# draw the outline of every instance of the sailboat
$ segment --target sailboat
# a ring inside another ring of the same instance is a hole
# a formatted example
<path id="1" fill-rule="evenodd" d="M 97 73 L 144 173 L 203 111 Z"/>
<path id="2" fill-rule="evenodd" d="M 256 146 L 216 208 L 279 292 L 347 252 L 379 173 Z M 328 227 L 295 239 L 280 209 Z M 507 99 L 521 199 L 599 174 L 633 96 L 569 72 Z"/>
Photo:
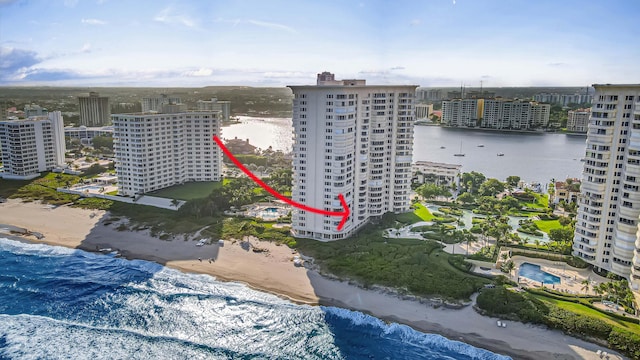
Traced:
<path id="1" fill-rule="evenodd" d="M 462 142 L 461 140 L 460 147 L 460 151 L 459 153 L 455 153 L 454 156 L 461 157 L 465 156 L 464 152 L 463 154 L 462 151 Z"/>

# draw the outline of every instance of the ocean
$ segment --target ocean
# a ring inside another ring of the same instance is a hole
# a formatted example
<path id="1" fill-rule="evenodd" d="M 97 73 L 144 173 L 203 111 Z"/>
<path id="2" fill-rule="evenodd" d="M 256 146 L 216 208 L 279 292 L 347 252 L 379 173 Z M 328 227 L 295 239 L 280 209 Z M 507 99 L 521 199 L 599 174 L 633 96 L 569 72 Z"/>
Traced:
<path id="1" fill-rule="evenodd" d="M 509 359 L 503 356 L 434 334 L 425 334 L 399 324 L 388 324 L 370 315 L 334 307 L 297 305 L 270 294 L 255 291 L 242 284 L 217 281 L 211 276 L 183 273 L 149 261 L 130 260 L 78 250 L 40 244 L 31 244 L 0 238 L 0 359 L 457 359 Z"/>

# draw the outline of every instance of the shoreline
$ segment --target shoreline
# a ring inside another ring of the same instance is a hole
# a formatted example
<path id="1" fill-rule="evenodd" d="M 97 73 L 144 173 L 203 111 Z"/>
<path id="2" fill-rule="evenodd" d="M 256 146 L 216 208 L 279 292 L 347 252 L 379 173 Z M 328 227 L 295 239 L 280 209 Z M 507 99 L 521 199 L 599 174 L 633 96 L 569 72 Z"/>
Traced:
<path id="1" fill-rule="evenodd" d="M 623 359 L 619 354 L 602 346 L 565 335 L 558 331 L 510 321 L 507 329 L 497 327 L 495 318 L 486 317 L 479 314 L 469 305 L 459 310 L 435 308 L 416 301 L 404 300 L 396 296 L 358 287 L 349 283 L 331 279 L 303 267 L 295 267 L 291 261 L 297 252 L 285 246 L 278 246 L 271 242 L 250 240 L 251 246 L 268 250 L 260 254 L 243 248 L 241 240 L 225 242 L 224 246 L 215 245 L 195 246 L 195 241 L 184 241 L 180 238 L 166 241 L 151 237 L 146 231 L 116 231 L 117 221 L 107 227 L 101 223 L 111 215 L 103 211 L 95 211 L 62 206 L 53 210 L 39 203 L 23 203 L 18 200 L 11 199 L 6 203 L 0 205 L 0 223 L 9 224 L 44 234 L 45 239 L 9 235 L 0 232 L 0 236 L 30 243 L 41 243 L 103 253 L 100 249 L 110 248 L 117 251 L 123 258 L 149 260 L 183 272 L 208 274 L 220 281 L 239 282 L 255 290 L 269 293 L 297 304 L 332 306 L 363 312 L 388 322 L 404 324 L 418 331 L 441 335 L 451 340 L 464 342 L 473 346 L 518 359 L 597 359 L 596 350 L 607 351 L 612 359 Z"/>

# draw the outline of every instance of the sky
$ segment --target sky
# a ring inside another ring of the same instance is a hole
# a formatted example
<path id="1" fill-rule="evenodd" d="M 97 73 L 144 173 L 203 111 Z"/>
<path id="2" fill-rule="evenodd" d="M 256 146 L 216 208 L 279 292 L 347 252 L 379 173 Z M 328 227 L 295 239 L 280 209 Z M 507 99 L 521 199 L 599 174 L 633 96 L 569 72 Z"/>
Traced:
<path id="1" fill-rule="evenodd" d="M 522 86 L 582 86 L 598 83 L 640 83 L 640 1 L 634 0 L 377 0 L 373 1 L 325 0 L 201 0 L 0 0 L 0 86 L 27 85 L 67 86 L 126 86 L 175 87 L 235 85 L 260 86 L 313 85 L 318 72 L 331 71 L 340 79 L 366 79 L 368 84 L 410 84 L 428 87 L 460 86 L 479 87 Z"/>

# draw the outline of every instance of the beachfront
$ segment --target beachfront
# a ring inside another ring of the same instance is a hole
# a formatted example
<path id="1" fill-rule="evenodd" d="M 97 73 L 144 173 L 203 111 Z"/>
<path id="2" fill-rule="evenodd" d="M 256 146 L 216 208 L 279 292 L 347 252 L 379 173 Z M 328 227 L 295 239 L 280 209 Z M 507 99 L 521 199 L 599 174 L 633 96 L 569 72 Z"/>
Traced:
<path id="1" fill-rule="evenodd" d="M 226 241 L 224 246 L 214 245 L 196 246 L 196 241 L 185 241 L 181 238 L 166 242 L 150 236 L 147 231 L 135 232 L 118 232 L 114 223 L 106 227 L 102 222 L 110 216 L 106 212 L 77 209 L 64 206 L 53 209 L 40 203 L 22 203 L 16 199 L 0 205 L 0 223 L 9 224 L 40 232 L 45 236 L 40 242 L 94 251 L 109 248 L 117 251 L 125 257 L 152 260 L 183 271 L 209 274 L 219 279 L 242 282 L 256 289 L 274 293 L 300 303 L 334 305 L 362 311 L 387 320 L 407 324 L 422 331 L 442 334 L 451 339 L 464 341 L 473 345 L 518 358 L 541 359 L 551 358 L 562 359 L 598 359 L 597 351 L 610 351 L 599 346 L 539 327 L 513 322 L 507 322 L 507 328 L 497 328 L 495 319 L 479 315 L 469 306 L 459 310 L 435 308 L 413 301 L 402 300 L 392 295 L 362 289 L 346 283 L 328 279 L 312 271 L 293 265 L 294 252 L 285 246 L 277 246 L 273 243 L 251 240 L 252 245 L 267 251 L 259 252 L 247 251 L 237 242 Z M 36 241 L 35 237 L 28 237 L 29 241 Z M 609 355 L 613 359 L 621 356 Z"/>

